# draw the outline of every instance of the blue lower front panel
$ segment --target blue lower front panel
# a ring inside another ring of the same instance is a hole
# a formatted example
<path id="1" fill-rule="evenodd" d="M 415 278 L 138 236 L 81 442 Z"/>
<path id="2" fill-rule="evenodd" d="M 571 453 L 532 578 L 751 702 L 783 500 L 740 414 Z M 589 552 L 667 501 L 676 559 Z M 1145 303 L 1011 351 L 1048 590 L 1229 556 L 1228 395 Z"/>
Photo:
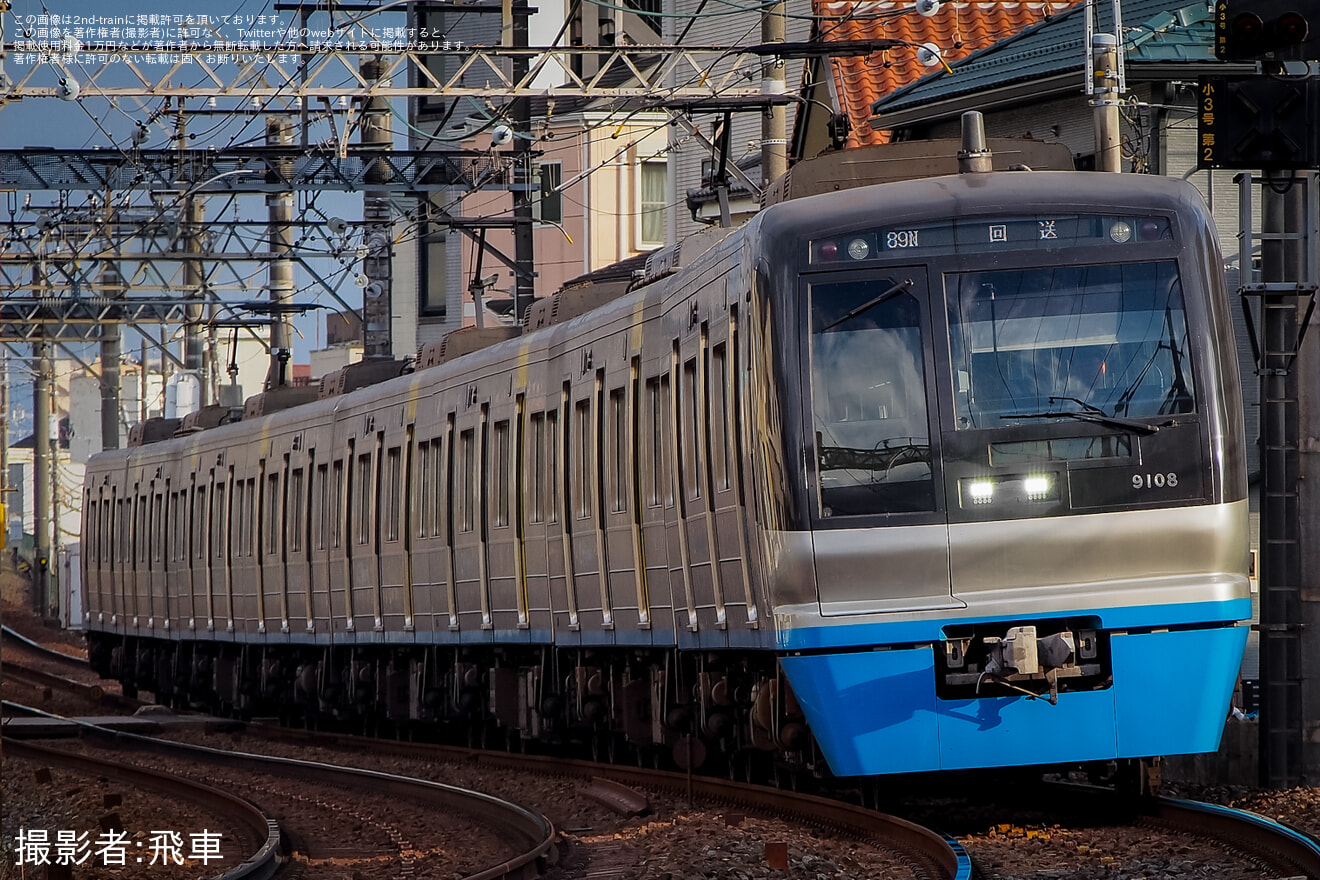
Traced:
<path id="1" fill-rule="evenodd" d="M 933 647 L 782 657 L 780 661 L 834 774 L 844 776 L 1057 763 L 1216 751 L 1248 631 L 1244 625 L 1200 630 L 1114 635 L 1110 639 L 1114 685 L 1106 690 L 1059 694 L 1058 705 L 1021 696 L 948 701 L 935 695 L 935 660 Z"/>

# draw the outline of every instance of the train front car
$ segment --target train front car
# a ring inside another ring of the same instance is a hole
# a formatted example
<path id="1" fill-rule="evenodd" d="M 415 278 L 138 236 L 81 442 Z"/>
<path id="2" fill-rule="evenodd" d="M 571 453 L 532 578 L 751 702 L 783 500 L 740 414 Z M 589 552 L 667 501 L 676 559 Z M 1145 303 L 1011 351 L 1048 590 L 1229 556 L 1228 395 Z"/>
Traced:
<path id="1" fill-rule="evenodd" d="M 1196 190 L 1182 182 L 1146 176 L 1001 171 L 863 188 L 779 206 L 753 222 L 760 262 L 756 300 L 779 354 L 764 366 L 783 390 L 781 412 L 758 416 L 784 440 L 758 471 L 764 542 L 781 662 L 833 772 L 845 775 L 1093 761 L 1216 750 L 1245 644 L 1249 616 L 1248 513 L 1237 367 L 1219 252 L 1211 221 Z"/>

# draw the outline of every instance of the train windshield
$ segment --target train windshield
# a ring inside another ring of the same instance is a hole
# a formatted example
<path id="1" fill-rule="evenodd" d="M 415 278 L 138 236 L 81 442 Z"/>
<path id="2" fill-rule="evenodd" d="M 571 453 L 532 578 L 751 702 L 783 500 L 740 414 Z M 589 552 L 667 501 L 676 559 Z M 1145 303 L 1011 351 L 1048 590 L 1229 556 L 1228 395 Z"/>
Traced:
<path id="1" fill-rule="evenodd" d="M 813 417 L 819 458 L 821 509 L 825 516 L 928 511 L 934 508 L 922 326 L 926 276 L 921 270 L 904 269 L 892 275 L 811 285 L 811 362 Z"/>
<path id="2" fill-rule="evenodd" d="M 957 428 L 976 429 L 1021 424 L 1027 419 L 1067 418 L 1076 413 L 1101 421 L 1104 417 L 1135 419 L 1190 412 L 1194 410 L 1195 392 L 1182 293 L 1175 261 L 974 272 L 945 276 Z"/>

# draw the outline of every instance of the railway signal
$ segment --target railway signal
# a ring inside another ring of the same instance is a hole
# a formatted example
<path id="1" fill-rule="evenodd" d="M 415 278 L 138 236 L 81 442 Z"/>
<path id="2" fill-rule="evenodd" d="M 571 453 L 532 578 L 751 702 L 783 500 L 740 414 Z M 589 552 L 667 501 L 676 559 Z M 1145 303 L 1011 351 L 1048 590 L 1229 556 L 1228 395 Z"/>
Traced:
<path id="1" fill-rule="evenodd" d="M 1262 59 L 1286 60 L 1314 60 L 1320 53 L 1320 11 L 1314 9 L 1315 4 L 1300 0 L 1219 0 L 1215 5 L 1215 54 L 1219 59 L 1231 61 L 1246 61 Z"/>

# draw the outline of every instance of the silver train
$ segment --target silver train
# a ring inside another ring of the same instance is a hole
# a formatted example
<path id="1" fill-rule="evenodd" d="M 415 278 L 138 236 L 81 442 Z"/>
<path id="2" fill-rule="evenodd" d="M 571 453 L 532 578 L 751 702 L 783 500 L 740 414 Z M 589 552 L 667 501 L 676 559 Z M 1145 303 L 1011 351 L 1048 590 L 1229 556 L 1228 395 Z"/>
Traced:
<path id="1" fill-rule="evenodd" d="M 581 742 L 689 763 L 770 764 L 844 776 L 976 767 L 1100 761 L 1216 749 L 1248 628 L 1247 495 L 1236 362 L 1216 236 L 1200 196 L 1186 183 L 1145 176 L 1026 171 L 967 174 L 872 186 L 770 206 L 743 228 L 661 253 L 627 292 L 565 291 L 536 307 L 528 333 L 456 357 L 431 352 L 408 374 L 276 411 L 277 394 L 251 404 L 245 419 L 95 456 L 84 487 L 84 579 L 92 662 L 103 674 L 171 701 L 236 712 L 442 726 L 483 740 Z"/>

